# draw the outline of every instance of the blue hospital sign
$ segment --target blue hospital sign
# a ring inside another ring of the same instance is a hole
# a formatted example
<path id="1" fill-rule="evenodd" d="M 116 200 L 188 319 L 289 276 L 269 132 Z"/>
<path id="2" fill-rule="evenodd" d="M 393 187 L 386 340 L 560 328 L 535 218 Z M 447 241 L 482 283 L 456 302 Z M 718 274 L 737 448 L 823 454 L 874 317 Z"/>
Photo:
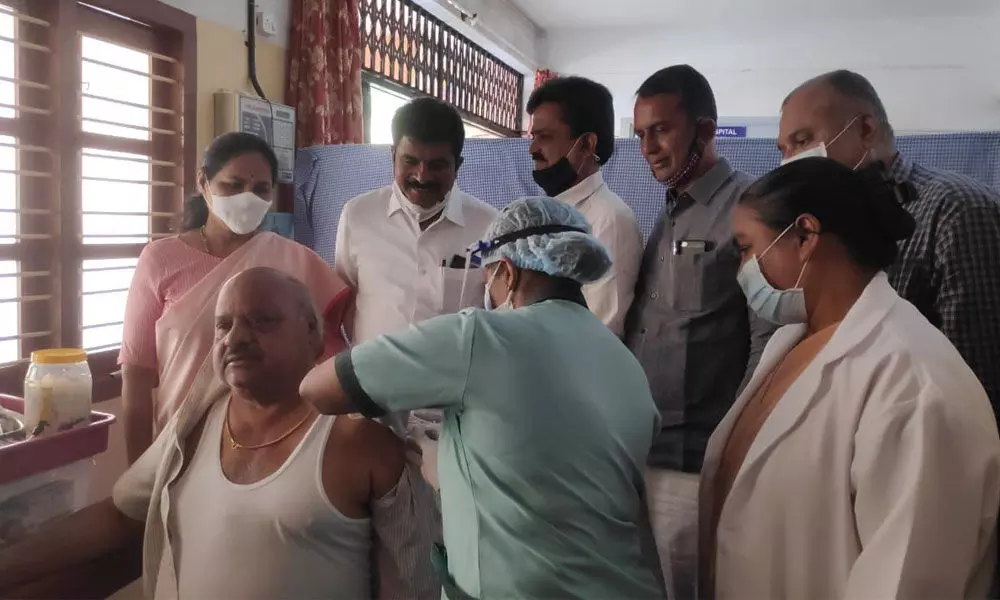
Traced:
<path id="1" fill-rule="evenodd" d="M 718 126 L 716 132 L 716 137 L 721 138 L 747 138 L 747 126 Z"/>

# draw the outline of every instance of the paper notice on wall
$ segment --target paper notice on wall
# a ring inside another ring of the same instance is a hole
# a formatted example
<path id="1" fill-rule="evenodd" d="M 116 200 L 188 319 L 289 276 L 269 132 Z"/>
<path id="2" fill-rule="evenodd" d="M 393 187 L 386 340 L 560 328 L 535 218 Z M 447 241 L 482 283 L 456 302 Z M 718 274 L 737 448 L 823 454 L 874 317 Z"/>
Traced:
<path id="1" fill-rule="evenodd" d="M 291 183 L 293 178 L 295 147 L 295 110 L 289 107 L 272 103 L 262 99 L 240 95 L 240 131 L 253 134 L 266 140 L 273 148 L 277 156 L 279 165 L 278 183 Z"/>

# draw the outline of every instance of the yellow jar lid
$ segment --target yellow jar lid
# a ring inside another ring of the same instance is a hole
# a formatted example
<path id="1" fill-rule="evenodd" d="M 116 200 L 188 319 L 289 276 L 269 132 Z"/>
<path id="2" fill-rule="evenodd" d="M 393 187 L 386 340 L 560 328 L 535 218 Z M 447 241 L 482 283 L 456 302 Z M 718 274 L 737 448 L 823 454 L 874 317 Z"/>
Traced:
<path id="1" fill-rule="evenodd" d="M 35 351 L 31 353 L 31 362 L 38 364 L 71 364 L 85 362 L 87 358 L 86 352 L 81 349 L 64 348 L 62 349 L 50 349 Z"/>

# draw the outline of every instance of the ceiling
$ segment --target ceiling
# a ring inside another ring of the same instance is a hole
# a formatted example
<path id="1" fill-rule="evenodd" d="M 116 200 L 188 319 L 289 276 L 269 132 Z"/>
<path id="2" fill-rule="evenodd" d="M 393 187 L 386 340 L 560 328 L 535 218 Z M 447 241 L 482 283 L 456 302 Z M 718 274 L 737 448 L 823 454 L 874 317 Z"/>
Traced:
<path id="1" fill-rule="evenodd" d="M 679 23 L 697 23 L 701 25 L 717 25 L 722 32 L 728 27 L 739 27 L 740 23 L 733 19 L 789 19 L 822 17 L 835 18 L 865 17 L 950 16 L 987 14 L 997 9 L 997 0 L 953 0 L 947 3 L 940 0 L 841 0 L 837 2 L 814 0 L 742 0 L 738 3 L 715 2 L 713 6 L 697 0 L 509 0 L 543 29 L 671 25 Z"/>

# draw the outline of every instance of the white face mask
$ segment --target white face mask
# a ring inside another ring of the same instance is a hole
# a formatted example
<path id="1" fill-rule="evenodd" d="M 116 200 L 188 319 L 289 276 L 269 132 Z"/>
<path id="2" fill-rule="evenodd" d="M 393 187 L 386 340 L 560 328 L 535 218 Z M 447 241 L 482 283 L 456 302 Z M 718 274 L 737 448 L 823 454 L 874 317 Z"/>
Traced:
<path id="1" fill-rule="evenodd" d="M 442 211 L 446 206 L 451 195 L 451 191 L 439 202 L 429 207 L 423 207 L 410 201 L 398 186 L 394 183 L 394 193 L 396 193 L 399 203 L 408 214 L 415 219 L 418 224 L 423 222 L 433 217 Z"/>
<path id="2" fill-rule="evenodd" d="M 828 158 L 827 148 L 833 144 L 860 118 L 860 114 L 849 121 L 841 131 L 828 142 L 821 142 L 815 146 L 805 149 L 790 157 L 783 159 L 780 163 L 781 166 L 788 164 L 801 159 L 813 157 Z M 860 159 L 852 169 L 857 170 L 869 155 L 870 150 L 866 150 Z"/>
<path id="3" fill-rule="evenodd" d="M 271 206 L 272 202 L 263 199 L 252 192 L 245 192 L 231 196 L 227 196 L 211 194 L 210 211 L 234 233 L 238 235 L 245 235 L 253 232 L 259 227 Z"/>
<path id="4" fill-rule="evenodd" d="M 762 272 L 757 255 L 753 256 L 743 264 L 738 273 L 737 280 L 747 299 L 748 306 L 760 317 L 778 325 L 800 324 L 807 322 L 807 315 L 804 292 L 800 285 L 808 260 L 803 265 L 794 287 L 784 290 L 778 290 L 769 282 Z M 761 258 L 785 235 L 792 229 L 794 223 L 782 232 L 760 256 Z"/>

